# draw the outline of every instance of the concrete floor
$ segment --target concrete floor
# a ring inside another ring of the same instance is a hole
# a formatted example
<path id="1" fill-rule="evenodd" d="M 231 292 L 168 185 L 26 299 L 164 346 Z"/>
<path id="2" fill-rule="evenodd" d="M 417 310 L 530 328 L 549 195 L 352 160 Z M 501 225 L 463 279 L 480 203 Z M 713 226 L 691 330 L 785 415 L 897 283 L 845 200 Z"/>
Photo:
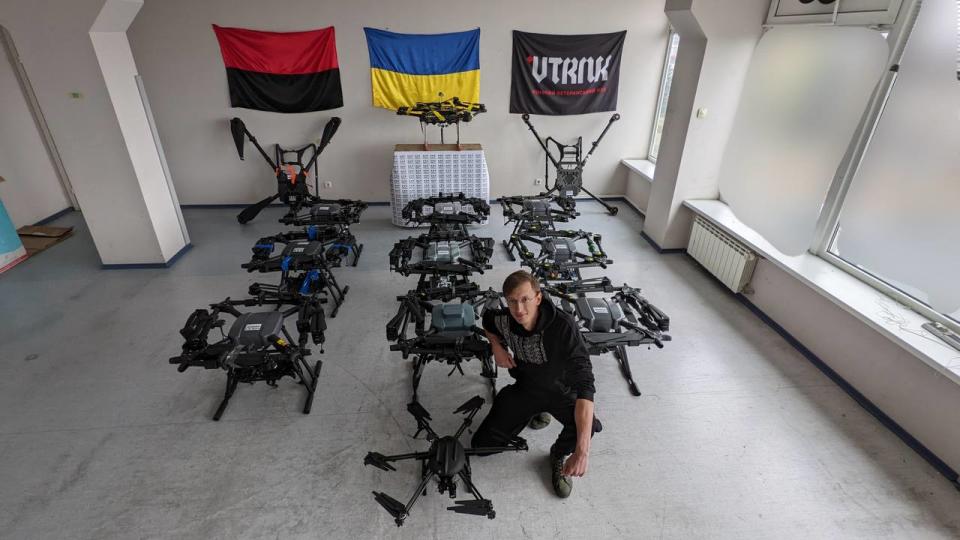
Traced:
<path id="1" fill-rule="evenodd" d="M 613 219 L 590 202 L 575 226 L 604 233 L 604 245 L 616 260 L 608 275 L 644 289 L 647 297 L 671 316 L 674 340 L 663 350 L 630 350 L 643 397 L 631 397 L 611 357 L 596 359 L 597 409 L 606 429 L 594 441 L 588 476 L 577 481 L 571 499 L 557 500 L 549 489 L 546 452 L 558 428 L 526 433 L 532 451 L 474 461 L 477 487 L 495 502 L 496 520 L 447 513 L 448 500 L 431 490 L 400 530 L 370 496 L 373 489 L 406 500 L 419 472 L 409 463 L 390 473 L 361 465 L 368 449 L 392 454 L 424 448 L 404 407 L 409 398 L 409 363 L 385 347 L 384 325 L 396 309 L 395 298 L 415 281 L 387 272 L 386 253 L 395 240 L 409 234 L 390 225 L 388 207 L 372 207 L 354 229 L 366 246 L 359 267 L 337 270 L 342 283 L 352 286 L 339 316 L 329 321 L 324 367 L 312 415 L 301 415 L 303 392 L 287 379 L 275 391 L 262 384 L 239 388 L 221 423 L 209 420 L 222 394 L 223 373 L 192 370 L 181 375 L 166 360 L 180 351 L 178 330 L 191 310 L 230 295 L 241 296 L 255 277 L 239 269 L 256 238 L 279 231 L 274 208 L 248 226 L 238 226 L 232 209 L 185 211 L 194 246 L 171 270 L 103 270 L 78 213 L 57 222 L 77 226 L 76 236 L 11 270 L 0 278 L 0 538 L 467 538 L 960 538 L 960 493 L 684 255 L 658 256 L 639 236 L 640 217 L 626 209 Z M 469 364 L 466 376 L 447 378 L 443 366 L 429 365 L 420 392 L 440 433 L 452 430 L 458 420 L 449 412 L 472 395 L 485 393 L 478 366 Z M 494 287 L 515 267 L 498 247 L 492 270 L 479 280 Z M 502 238 L 509 231 L 497 216 L 477 233 Z"/>

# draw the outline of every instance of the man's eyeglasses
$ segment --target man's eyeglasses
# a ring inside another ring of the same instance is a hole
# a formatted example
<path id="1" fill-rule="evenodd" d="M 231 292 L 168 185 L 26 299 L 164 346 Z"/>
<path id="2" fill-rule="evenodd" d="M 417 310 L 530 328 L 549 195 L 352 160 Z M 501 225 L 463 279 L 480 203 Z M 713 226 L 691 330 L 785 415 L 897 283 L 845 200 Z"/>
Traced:
<path id="1" fill-rule="evenodd" d="M 518 298 L 507 298 L 506 302 L 509 308 L 515 309 L 521 306 L 526 306 L 530 304 L 535 301 L 539 297 L 541 293 L 536 293 L 533 297 L 529 297 L 525 296 Z"/>

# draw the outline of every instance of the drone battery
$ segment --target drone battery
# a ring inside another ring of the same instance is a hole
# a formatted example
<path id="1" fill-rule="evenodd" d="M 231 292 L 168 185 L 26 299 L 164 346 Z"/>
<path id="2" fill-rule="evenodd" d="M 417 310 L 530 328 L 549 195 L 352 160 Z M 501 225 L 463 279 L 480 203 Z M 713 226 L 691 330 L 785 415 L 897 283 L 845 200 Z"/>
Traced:
<path id="1" fill-rule="evenodd" d="M 261 348 L 270 345 L 269 336 L 282 336 L 283 318 L 283 313 L 276 311 L 265 312 L 245 313 L 236 319 L 229 331 L 228 335 L 240 345 L 251 348 Z"/>
<path id="2" fill-rule="evenodd" d="M 616 302 L 610 302 L 604 298 L 576 298 L 576 307 L 580 320 L 584 322 L 586 330 L 590 332 L 608 332 L 616 330 L 621 322 L 625 317 L 623 310 Z"/>
<path id="3" fill-rule="evenodd" d="M 443 332 L 467 330 L 474 326 L 475 322 L 475 313 L 472 305 L 464 303 L 457 303 L 453 304 L 443 304 L 435 305 L 432 310 L 432 315 L 431 326 L 438 331 Z"/>
<path id="4" fill-rule="evenodd" d="M 444 215 L 452 215 L 459 214 L 462 210 L 461 204 L 458 202 L 441 202 L 433 205 L 432 212 L 433 213 Z"/>
<path id="5" fill-rule="evenodd" d="M 550 209 L 550 205 L 549 201 L 537 199 L 531 200 L 527 199 L 523 201 L 523 209 L 525 212 L 529 212 L 535 217 L 549 217 Z"/>
<path id="6" fill-rule="evenodd" d="M 458 242 L 442 241 L 432 242 L 426 248 L 424 256 L 424 260 L 433 262 L 448 263 L 457 260 L 460 256 L 460 250 Z"/>
<path id="7" fill-rule="evenodd" d="M 575 241 L 569 238 L 549 238 L 544 241 L 543 246 L 544 250 L 550 254 L 552 260 L 557 263 L 571 262 L 575 259 L 576 249 Z"/>
<path id="8" fill-rule="evenodd" d="M 314 206 L 310 209 L 311 216 L 315 221 L 322 222 L 334 220 L 341 213 L 341 206 L 338 204 L 319 204 Z"/>
<path id="9" fill-rule="evenodd" d="M 322 242 L 316 241 L 296 241 L 288 244 L 282 253 L 283 257 L 302 257 L 309 258 L 322 256 L 324 248 Z"/>

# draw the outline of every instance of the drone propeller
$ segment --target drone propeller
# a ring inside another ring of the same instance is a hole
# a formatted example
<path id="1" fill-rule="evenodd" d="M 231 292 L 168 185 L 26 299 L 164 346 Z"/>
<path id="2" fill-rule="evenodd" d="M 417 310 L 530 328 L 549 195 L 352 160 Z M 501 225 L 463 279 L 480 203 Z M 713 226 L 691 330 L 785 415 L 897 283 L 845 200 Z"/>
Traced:
<path id="1" fill-rule="evenodd" d="M 447 509 L 456 513 L 463 514 L 486 516 L 494 520 L 495 514 L 491 500 L 485 499 L 478 500 L 458 500 L 454 501 L 455 506 L 448 507 Z"/>
<path id="2" fill-rule="evenodd" d="M 482 397 L 478 396 L 474 396 L 474 397 L 467 401 L 454 411 L 454 414 L 461 413 L 470 413 L 480 409 L 486 401 Z"/>
<path id="3" fill-rule="evenodd" d="M 244 142 L 245 127 L 244 122 L 239 118 L 235 117 L 230 120 L 230 127 L 233 139 L 237 149 L 240 160 L 244 159 Z"/>
<path id="4" fill-rule="evenodd" d="M 407 508 L 399 501 L 382 492 L 373 491 L 374 496 L 376 501 L 395 518 L 398 525 L 401 525 L 407 514 Z"/>
<path id="5" fill-rule="evenodd" d="M 372 465 L 379 469 L 386 471 L 396 471 L 396 468 L 391 465 L 387 460 L 386 456 L 376 452 L 368 452 L 364 459 L 364 465 Z"/>

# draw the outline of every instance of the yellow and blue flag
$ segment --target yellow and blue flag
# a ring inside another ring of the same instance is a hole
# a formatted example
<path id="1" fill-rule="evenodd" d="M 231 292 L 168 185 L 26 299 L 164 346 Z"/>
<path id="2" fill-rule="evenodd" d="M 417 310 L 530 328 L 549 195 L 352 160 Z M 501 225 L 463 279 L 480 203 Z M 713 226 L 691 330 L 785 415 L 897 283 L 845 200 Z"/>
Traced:
<path id="1" fill-rule="evenodd" d="M 403 34 L 370 28 L 364 28 L 370 57 L 373 106 L 394 110 L 402 106 L 412 107 L 418 102 L 432 102 L 457 97 L 464 102 L 479 102 L 480 84 L 479 55 L 480 28 L 470 31 L 440 34 Z"/>

